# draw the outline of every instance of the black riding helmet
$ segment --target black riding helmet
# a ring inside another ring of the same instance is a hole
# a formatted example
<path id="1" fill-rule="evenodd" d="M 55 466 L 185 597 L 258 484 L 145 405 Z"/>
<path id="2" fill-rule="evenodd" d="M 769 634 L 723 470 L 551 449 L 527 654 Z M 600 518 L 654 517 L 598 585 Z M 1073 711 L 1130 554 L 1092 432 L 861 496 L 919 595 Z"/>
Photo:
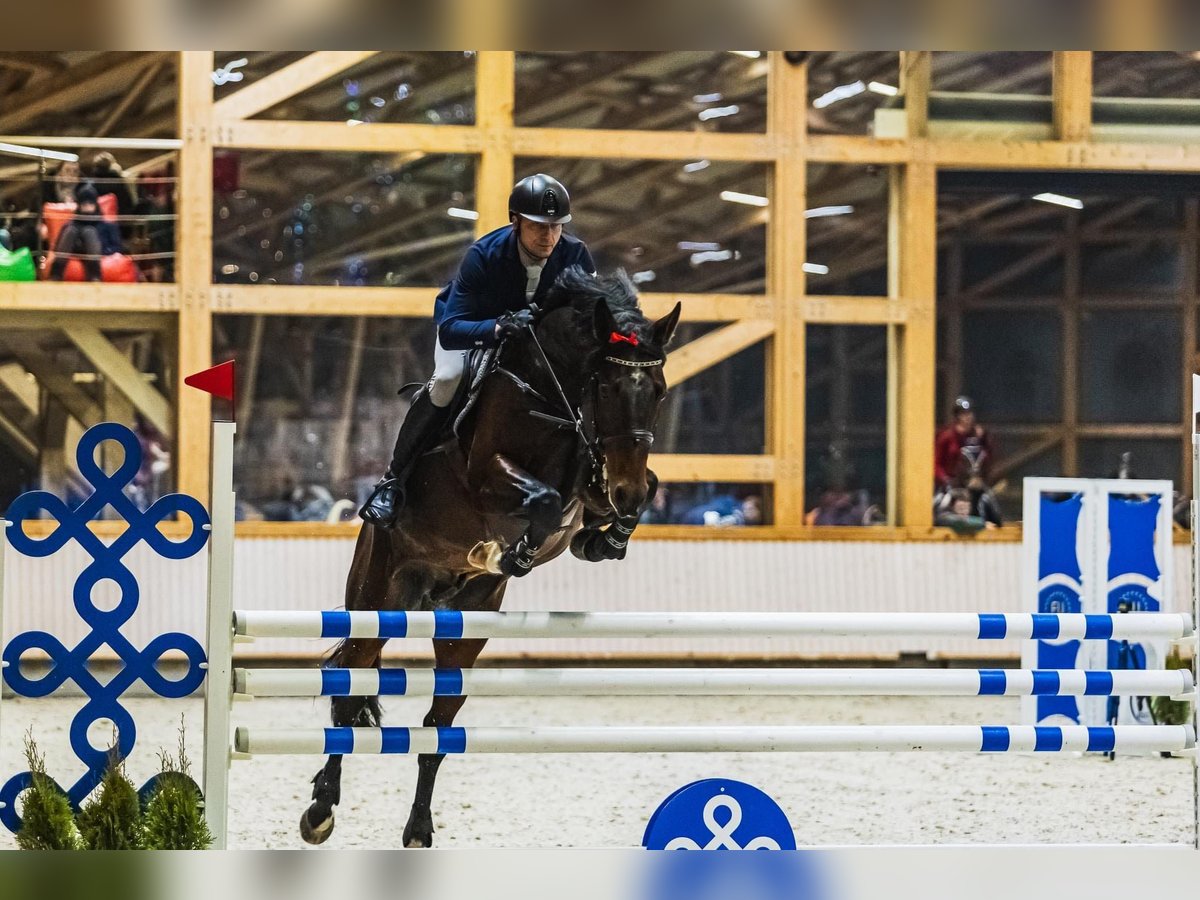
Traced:
<path id="1" fill-rule="evenodd" d="M 509 199 L 509 216 L 516 214 L 535 222 L 553 224 L 563 224 L 571 222 L 570 197 L 565 187 L 554 177 L 540 173 L 523 178 L 514 186 Z"/>

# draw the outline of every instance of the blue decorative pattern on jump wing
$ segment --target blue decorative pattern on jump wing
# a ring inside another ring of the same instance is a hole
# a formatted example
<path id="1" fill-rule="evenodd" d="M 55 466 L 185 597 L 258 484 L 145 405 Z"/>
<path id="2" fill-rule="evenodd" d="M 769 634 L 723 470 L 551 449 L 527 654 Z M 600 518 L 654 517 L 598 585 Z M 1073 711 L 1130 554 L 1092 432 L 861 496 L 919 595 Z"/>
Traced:
<path id="1" fill-rule="evenodd" d="M 127 758 L 136 743 L 136 725 L 120 701 L 125 692 L 140 681 L 161 698 L 180 698 L 195 692 L 205 677 L 205 653 L 197 639 L 182 633 L 161 633 L 140 651 L 120 632 L 139 606 L 140 588 L 134 575 L 122 559 L 142 541 L 161 557 L 179 560 L 194 556 L 207 544 L 209 517 L 202 504 L 190 496 L 175 494 L 162 497 L 146 510 L 141 510 L 124 492 L 142 467 L 142 450 L 136 435 L 122 424 L 104 423 L 91 427 L 80 439 L 77 450 L 77 469 L 95 491 L 74 509 L 52 494 L 40 490 L 19 496 L 9 507 L 9 542 L 15 551 L 30 557 L 49 557 L 74 540 L 93 560 L 78 576 L 73 589 L 75 609 L 91 630 L 71 649 L 46 632 L 32 631 L 16 635 L 4 649 L 4 677 L 15 694 L 28 697 L 46 696 L 71 679 L 88 699 L 75 716 L 70 727 L 70 745 L 87 770 L 66 793 L 75 809 L 99 783 L 107 764 L 107 750 L 92 747 L 87 730 L 100 719 L 114 722 L 120 755 Z M 0 822 L 14 832 L 21 826 L 14 802 L 31 781 L 31 774 L 25 771 L 10 778 L 0 789 Z M 106 645 L 123 662 L 122 669 L 105 685 L 87 670 L 88 657 Z M 108 505 L 129 526 L 108 545 L 86 526 Z M 124 451 L 124 461 L 112 476 L 107 475 L 95 461 L 95 450 L 105 441 L 116 441 Z M 22 656 L 33 649 L 45 653 L 54 664 L 42 678 L 28 678 L 19 670 Z M 156 671 L 156 662 L 169 651 L 183 652 L 188 662 L 184 676 L 174 682 Z M 192 530 L 182 541 L 172 541 L 156 528 L 178 512 L 191 520 Z M 108 579 L 119 587 L 119 601 L 111 611 L 96 607 L 91 595 L 96 585 Z M 59 523 L 43 538 L 29 537 L 20 525 L 44 512 Z"/>

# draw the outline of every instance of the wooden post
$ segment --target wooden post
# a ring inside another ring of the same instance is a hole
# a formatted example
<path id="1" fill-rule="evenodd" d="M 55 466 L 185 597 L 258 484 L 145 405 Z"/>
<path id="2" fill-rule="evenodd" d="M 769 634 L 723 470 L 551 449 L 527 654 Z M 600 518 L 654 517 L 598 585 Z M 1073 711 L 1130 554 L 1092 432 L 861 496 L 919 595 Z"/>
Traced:
<path id="1" fill-rule="evenodd" d="M 895 299 L 905 306 L 907 317 L 903 326 L 890 328 L 889 374 L 895 376 L 894 398 L 889 401 L 889 408 L 894 404 L 895 433 L 891 436 L 896 440 L 894 472 L 900 523 L 911 527 L 932 525 L 933 451 L 936 423 L 934 412 L 936 388 L 936 171 L 933 163 L 913 161 L 892 177 L 889 215 L 890 287 Z"/>
<path id="2" fill-rule="evenodd" d="M 1078 455 L 1080 388 L 1079 368 L 1080 352 L 1082 249 L 1079 211 L 1071 210 L 1067 212 L 1064 263 L 1064 301 L 1062 309 L 1063 341 L 1062 366 L 1063 391 L 1061 412 L 1063 441 L 1061 451 L 1062 475 L 1069 477 L 1078 476 Z"/>
<path id="3" fill-rule="evenodd" d="M 932 69 L 932 51 L 900 51 L 899 89 L 903 96 L 907 125 L 907 135 L 910 141 L 928 136 L 928 100 L 931 87 Z"/>
<path id="4" fill-rule="evenodd" d="M 183 143 L 180 153 L 179 170 L 176 274 L 181 296 L 175 376 L 176 424 L 173 452 L 176 490 L 194 497 L 207 497 L 209 493 L 210 430 L 211 406 L 209 394 L 184 386 L 183 378 L 212 364 L 212 124 L 214 52 L 210 51 L 181 51 L 179 61 L 179 132 Z"/>
<path id="5" fill-rule="evenodd" d="M 772 175 L 767 268 L 768 293 L 774 300 L 775 334 L 769 359 L 771 369 L 766 382 L 772 386 L 764 412 L 770 422 L 771 451 L 777 461 L 774 488 L 774 524 L 783 526 L 804 524 L 805 447 L 804 414 L 806 388 L 805 295 L 806 220 L 807 68 L 787 62 L 780 51 L 771 51 L 768 84 L 768 136 L 778 152 Z"/>
<path id="6" fill-rule="evenodd" d="M 1092 118 L 1092 51 L 1056 51 L 1053 55 L 1053 116 L 1055 137 L 1059 140 L 1076 142 L 1087 141 L 1090 137 Z"/>
<path id="7" fill-rule="evenodd" d="M 480 236 L 508 223 L 508 197 L 514 181 L 513 144 L 513 108 L 515 100 L 515 51 L 480 51 L 476 61 L 476 122 L 483 135 L 483 149 L 479 159 L 476 181 L 476 208 L 479 213 L 475 235 Z"/>

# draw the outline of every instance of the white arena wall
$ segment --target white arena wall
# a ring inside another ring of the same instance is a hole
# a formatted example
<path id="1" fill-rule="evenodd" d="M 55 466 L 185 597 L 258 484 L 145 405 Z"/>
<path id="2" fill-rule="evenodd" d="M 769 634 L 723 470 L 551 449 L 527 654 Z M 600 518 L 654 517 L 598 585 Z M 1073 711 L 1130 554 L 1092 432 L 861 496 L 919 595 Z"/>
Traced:
<path id="1" fill-rule="evenodd" d="M 626 561 L 586 564 L 566 555 L 524 579 L 511 581 L 504 608 L 514 610 L 714 611 L 898 611 L 1023 612 L 1020 596 L 1020 543 L 959 541 L 907 543 L 739 541 L 633 541 Z M 1020 652 L 1019 643 L 924 639 L 790 638 L 769 641 L 732 637 L 725 639 L 494 640 L 489 644 L 484 661 L 527 656 L 575 658 L 663 657 L 668 658 L 893 658 L 902 653 L 927 654 L 932 657 L 1015 658 Z M 341 607 L 344 580 L 353 549 L 354 539 L 245 538 L 237 540 L 235 554 L 235 605 L 240 608 L 321 610 Z M 9 549 L 5 574 L 4 637 L 32 629 L 47 630 L 72 647 L 85 630 L 70 602 L 73 580 L 87 560 L 75 546 L 47 559 L 27 559 Z M 127 557 L 142 586 L 141 608 L 124 630 L 139 648 L 159 632 L 181 630 L 204 640 L 206 557 L 177 561 L 162 560 L 140 547 Z M 329 645 L 319 641 L 262 641 L 236 646 L 238 657 L 317 656 Z M 1187 545 L 1176 545 L 1175 611 L 1187 611 L 1190 564 Z M 429 641 L 394 641 L 388 645 L 389 657 L 428 657 Z M 112 602 L 116 586 L 105 583 L 96 588 L 100 602 Z"/>

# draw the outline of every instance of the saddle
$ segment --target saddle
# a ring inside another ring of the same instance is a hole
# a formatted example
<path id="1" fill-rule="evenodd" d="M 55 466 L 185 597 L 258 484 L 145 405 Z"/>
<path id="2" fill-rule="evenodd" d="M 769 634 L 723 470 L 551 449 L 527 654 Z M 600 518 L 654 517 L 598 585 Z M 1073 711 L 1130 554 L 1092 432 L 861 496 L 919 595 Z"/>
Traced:
<path id="1" fill-rule="evenodd" d="M 462 425 L 475 405 L 487 376 L 496 368 L 498 357 L 498 348 L 468 350 L 463 377 L 448 408 L 445 424 L 437 436 L 437 442 L 431 452 L 439 451 L 448 443 L 459 438 Z M 410 400 L 425 386 L 425 382 L 412 382 L 405 385 L 398 391 L 399 395 Z"/>

